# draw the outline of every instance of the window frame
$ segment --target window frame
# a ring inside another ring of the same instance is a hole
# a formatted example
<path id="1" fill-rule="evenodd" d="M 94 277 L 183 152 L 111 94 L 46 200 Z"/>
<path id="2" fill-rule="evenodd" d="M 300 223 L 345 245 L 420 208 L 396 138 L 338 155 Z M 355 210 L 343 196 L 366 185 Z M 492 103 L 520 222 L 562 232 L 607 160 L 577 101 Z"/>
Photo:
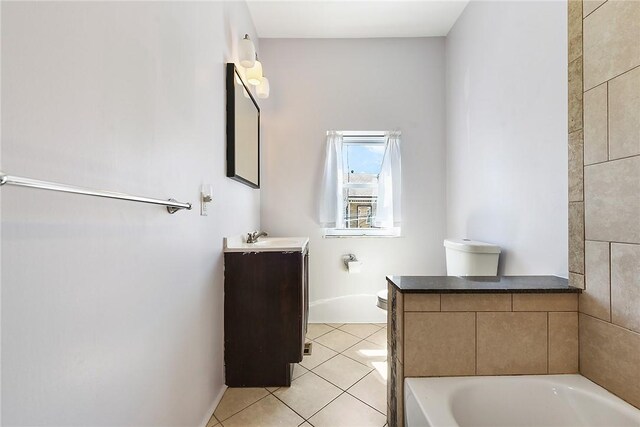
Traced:
<path id="1" fill-rule="evenodd" d="M 401 227 L 394 227 L 378 228 L 373 227 L 369 228 L 323 228 L 323 237 L 330 238 L 359 237 L 401 237 Z M 366 145 L 382 145 L 386 147 L 387 141 L 386 131 L 342 131 L 343 141 L 343 152 L 348 145 L 355 145 L 359 144 Z M 344 198 L 344 190 L 350 188 L 377 188 L 379 184 L 363 183 L 342 183 L 342 194 Z M 348 210 L 348 203 L 344 208 Z M 345 217 L 345 224 L 349 218 Z"/>

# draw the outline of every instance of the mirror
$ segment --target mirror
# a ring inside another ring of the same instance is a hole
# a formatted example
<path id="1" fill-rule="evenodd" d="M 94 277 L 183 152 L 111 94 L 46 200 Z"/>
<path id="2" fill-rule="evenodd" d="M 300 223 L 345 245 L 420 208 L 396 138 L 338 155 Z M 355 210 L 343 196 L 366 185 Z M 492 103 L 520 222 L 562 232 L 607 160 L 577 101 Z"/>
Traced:
<path id="1" fill-rule="evenodd" d="M 255 188 L 259 188 L 260 184 L 260 110 L 248 87 L 243 82 L 238 71 L 233 63 L 228 63 L 226 76 L 227 106 L 227 176 Z"/>

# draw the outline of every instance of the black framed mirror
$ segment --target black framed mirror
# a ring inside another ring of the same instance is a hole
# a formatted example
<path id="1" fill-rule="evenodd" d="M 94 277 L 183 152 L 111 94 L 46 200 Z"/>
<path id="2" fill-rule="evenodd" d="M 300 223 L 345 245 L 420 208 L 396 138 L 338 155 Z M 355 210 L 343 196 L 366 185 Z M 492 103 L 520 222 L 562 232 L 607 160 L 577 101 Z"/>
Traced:
<path id="1" fill-rule="evenodd" d="M 237 69 L 233 63 L 228 63 L 226 71 L 226 106 L 227 164 L 227 176 L 254 188 L 260 188 L 260 110 L 248 87 L 243 82 Z"/>

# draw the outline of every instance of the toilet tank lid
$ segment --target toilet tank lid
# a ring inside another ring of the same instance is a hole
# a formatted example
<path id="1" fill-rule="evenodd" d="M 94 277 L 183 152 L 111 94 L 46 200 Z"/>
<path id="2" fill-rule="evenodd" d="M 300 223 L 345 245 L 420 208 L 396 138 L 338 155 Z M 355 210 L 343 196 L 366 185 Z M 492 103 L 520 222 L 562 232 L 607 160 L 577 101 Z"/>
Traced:
<path id="1" fill-rule="evenodd" d="M 493 244 L 467 239 L 444 239 L 444 245 L 446 248 L 453 249 L 460 251 L 474 253 L 487 253 L 498 254 L 501 252 L 499 246 Z"/>

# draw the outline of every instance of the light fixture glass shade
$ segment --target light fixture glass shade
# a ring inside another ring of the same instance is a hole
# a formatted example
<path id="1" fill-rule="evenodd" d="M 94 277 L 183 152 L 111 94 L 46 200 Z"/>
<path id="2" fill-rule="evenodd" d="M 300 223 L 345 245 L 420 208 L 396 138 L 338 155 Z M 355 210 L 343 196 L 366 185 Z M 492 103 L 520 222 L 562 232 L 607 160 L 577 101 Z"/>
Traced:
<path id="1" fill-rule="evenodd" d="M 239 49 L 238 56 L 240 65 L 246 68 L 250 68 L 253 67 L 256 60 L 256 52 L 255 47 L 253 43 L 247 34 L 245 34 L 245 37 L 240 41 L 238 49 Z"/>
<path id="2" fill-rule="evenodd" d="M 264 76 L 261 80 L 260 84 L 256 87 L 256 93 L 258 98 L 268 98 L 269 96 L 270 88 L 268 79 Z"/>
<path id="3" fill-rule="evenodd" d="M 263 75 L 262 66 L 260 62 L 256 57 L 255 63 L 253 67 L 246 70 L 246 78 L 249 84 L 256 86 L 259 85 L 262 79 Z"/>

